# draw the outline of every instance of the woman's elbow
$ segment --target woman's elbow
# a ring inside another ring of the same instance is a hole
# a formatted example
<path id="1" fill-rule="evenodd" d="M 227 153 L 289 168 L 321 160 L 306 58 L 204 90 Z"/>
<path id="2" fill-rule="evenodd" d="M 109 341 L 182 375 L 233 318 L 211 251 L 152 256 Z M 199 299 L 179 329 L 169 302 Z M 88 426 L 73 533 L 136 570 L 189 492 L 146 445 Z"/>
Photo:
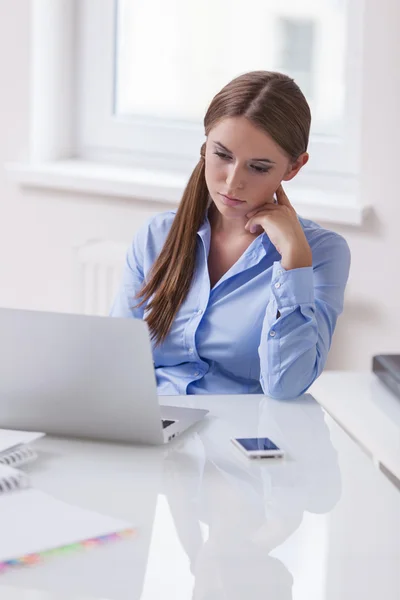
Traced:
<path id="1" fill-rule="evenodd" d="M 317 372 L 304 380 L 291 375 L 289 373 L 274 378 L 270 377 L 266 378 L 266 381 L 261 375 L 260 382 L 261 386 L 265 395 L 276 400 L 289 400 L 297 398 L 306 392 L 315 380 L 317 376 Z"/>

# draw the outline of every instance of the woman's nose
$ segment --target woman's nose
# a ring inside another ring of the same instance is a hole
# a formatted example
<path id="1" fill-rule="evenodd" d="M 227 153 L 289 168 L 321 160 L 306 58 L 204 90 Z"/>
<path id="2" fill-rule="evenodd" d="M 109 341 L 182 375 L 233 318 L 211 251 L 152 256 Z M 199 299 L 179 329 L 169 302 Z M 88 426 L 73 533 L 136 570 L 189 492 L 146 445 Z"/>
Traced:
<path id="1" fill-rule="evenodd" d="M 243 175 L 241 171 L 240 167 L 232 165 L 228 169 L 226 180 L 226 183 L 229 189 L 228 191 L 234 191 L 235 189 L 239 189 L 243 188 Z"/>

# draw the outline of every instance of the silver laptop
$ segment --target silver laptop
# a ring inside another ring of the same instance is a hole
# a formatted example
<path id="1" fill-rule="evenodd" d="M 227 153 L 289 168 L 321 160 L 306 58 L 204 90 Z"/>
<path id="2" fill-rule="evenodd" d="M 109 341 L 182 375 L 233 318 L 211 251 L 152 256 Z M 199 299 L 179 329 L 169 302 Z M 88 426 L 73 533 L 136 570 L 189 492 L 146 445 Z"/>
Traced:
<path id="1" fill-rule="evenodd" d="M 159 444 L 169 441 L 200 420 L 207 414 L 207 410 L 160 406 L 157 389 L 147 324 L 142 320 L 67 314 L 0 308 L 0 427 L 42 431 L 48 434 L 132 443 Z"/>

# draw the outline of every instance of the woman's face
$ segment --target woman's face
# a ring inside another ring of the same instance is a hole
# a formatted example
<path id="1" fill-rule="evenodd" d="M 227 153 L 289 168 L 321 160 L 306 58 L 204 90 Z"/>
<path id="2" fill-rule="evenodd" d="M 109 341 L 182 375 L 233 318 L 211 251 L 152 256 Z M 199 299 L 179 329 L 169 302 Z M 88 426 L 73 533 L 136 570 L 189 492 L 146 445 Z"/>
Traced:
<path id="1" fill-rule="evenodd" d="M 220 213 L 227 216 L 244 218 L 247 213 L 256 208 L 260 207 L 267 202 L 273 202 L 273 196 L 282 181 L 292 179 L 308 159 L 308 153 L 303 153 L 296 162 L 292 163 L 284 151 L 274 142 L 270 136 L 257 128 L 244 117 L 235 117 L 221 120 L 209 133 L 206 144 L 205 165 L 205 174 L 207 186 L 211 197 Z"/>

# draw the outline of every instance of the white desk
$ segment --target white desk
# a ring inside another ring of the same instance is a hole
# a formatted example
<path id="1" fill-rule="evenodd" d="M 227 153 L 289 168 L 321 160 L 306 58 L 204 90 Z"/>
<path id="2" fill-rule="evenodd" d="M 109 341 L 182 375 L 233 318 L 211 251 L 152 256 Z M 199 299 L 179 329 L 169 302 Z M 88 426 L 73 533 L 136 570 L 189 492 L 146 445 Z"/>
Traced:
<path id="1" fill-rule="evenodd" d="M 396 477 L 400 485 L 400 400 L 389 390 L 385 387 L 373 373 L 332 372 L 326 371 L 313 385 L 311 391 L 322 407 L 355 439 L 372 455 L 375 460 Z"/>
<path id="2" fill-rule="evenodd" d="M 93 597 L 83 596 L 79 595 L 79 596 L 67 594 L 54 592 L 48 592 L 37 590 L 17 588 L 13 586 L 4 586 L 0 584 L 0 596 L 1 600 L 93 600 Z M 95 600 L 109 600 L 107 599 L 97 598 Z"/>
<path id="3" fill-rule="evenodd" d="M 89 552 L 54 557 L 44 564 L 8 572 L 0 577 L 0 584 L 118 600 L 211 600 L 258 598 L 277 600 L 377 600 L 400 600 L 400 493 L 371 463 L 370 459 L 316 403 L 307 399 L 290 402 L 273 401 L 260 396 L 170 398 L 171 403 L 209 408 L 213 413 L 201 425 L 164 448 L 138 448 L 90 442 L 46 439 L 36 443 L 42 457 L 28 468 L 34 485 L 64 500 L 130 521 L 139 528 L 136 538 L 99 547 Z M 268 435 L 287 451 L 286 459 L 251 461 L 241 455 L 228 440 L 232 436 L 253 436 Z"/>

